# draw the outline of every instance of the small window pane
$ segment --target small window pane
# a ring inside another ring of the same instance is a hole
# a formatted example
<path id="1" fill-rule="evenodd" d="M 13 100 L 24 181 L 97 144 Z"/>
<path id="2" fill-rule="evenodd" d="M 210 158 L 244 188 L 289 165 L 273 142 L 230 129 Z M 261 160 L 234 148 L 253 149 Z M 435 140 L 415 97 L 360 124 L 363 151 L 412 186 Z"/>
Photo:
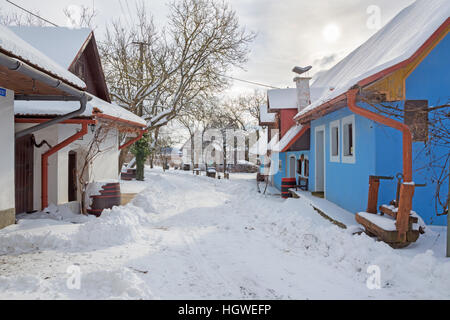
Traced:
<path id="1" fill-rule="evenodd" d="M 310 160 L 306 159 L 304 165 L 304 175 L 305 177 L 309 177 L 309 161 Z"/>
<path id="2" fill-rule="evenodd" d="M 345 124 L 344 127 L 344 156 L 353 156 L 353 149 L 354 151 L 353 142 L 353 125 L 351 124 Z"/>
<path id="3" fill-rule="evenodd" d="M 335 157 L 339 156 L 339 128 L 337 127 L 333 127 L 332 130 L 332 156 Z"/>

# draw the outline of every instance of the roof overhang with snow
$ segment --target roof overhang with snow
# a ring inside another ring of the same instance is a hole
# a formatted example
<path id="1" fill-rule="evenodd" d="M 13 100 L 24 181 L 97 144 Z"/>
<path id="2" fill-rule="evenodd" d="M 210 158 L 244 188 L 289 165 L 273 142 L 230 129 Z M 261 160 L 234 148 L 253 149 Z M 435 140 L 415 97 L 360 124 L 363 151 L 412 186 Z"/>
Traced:
<path id="1" fill-rule="evenodd" d="M 117 105 L 109 103 L 92 95 L 88 94 L 92 99 L 88 102 L 87 107 L 84 113 L 80 115 L 80 118 L 97 119 L 107 121 L 112 121 L 117 122 L 118 125 L 124 128 L 130 127 L 145 128 L 147 125 L 146 121 L 129 111 Z M 50 119 L 73 111 L 79 108 L 79 103 L 72 101 L 15 101 L 14 110 L 16 118 L 43 118 Z"/>
<path id="2" fill-rule="evenodd" d="M 292 145 L 299 139 L 310 129 L 310 125 L 293 125 L 283 137 L 280 141 L 277 150 L 280 152 L 287 152 Z"/>
<path id="3" fill-rule="evenodd" d="M 268 112 L 275 112 L 284 109 L 297 109 L 297 88 L 288 88 L 286 89 L 278 89 L 268 90 L 267 95 L 268 93 Z"/>
<path id="4" fill-rule="evenodd" d="M 45 54 L 54 61 L 76 75 L 84 79 L 88 83 L 87 91 L 92 93 L 97 96 L 106 101 L 111 102 L 108 88 L 106 82 L 96 41 L 93 31 L 87 28 L 75 29 L 60 27 L 15 26 L 9 28 L 19 37 Z M 94 78 L 90 80 L 85 78 L 87 75 L 80 72 L 80 66 L 89 66 L 89 76 Z"/>
<path id="5" fill-rule="evenodd" d="M 275 113 L 270 113 L 269 114 L 267 105 L 261 105 L 260 108 L 260 126 L 269 126 L 274 124 L 275 123 L 277 114 Z"/>
<path id="6" fill-rule="evenodd" d="M 37 49 L 26 42 L 6 27 L 0 25 L 0 53 L 19 62 L 29 66 L 38 71 L 43 73 L 79 90 L 84 90 L 86 87 L 85 83 L 70 72 L 59 65 Z M 17 94 L 40 95 L 67 95 L 57 88 L 53 88 L 39 81 L 35 81 L 29 76 L 19 72 L 11 70 L 4 66 L 0 66 L 0 86 L 12 90 Z"/>
<path id="7" fill-rule="evenodd" d="M 321 92 L 320 96 L 309 106 L 296 115 L 294 119 L 301 123 L 306 123 L 335 110 L 346 106 L 346 94 L 351 88 L 358 87 L 363 89 L 371 87 L 374 83 L 379 82 L 396 72 L 405 69 L 431 51 L 434 46 L 450 32 L 450 2 L 446 0 L 418 0 L 410 6 L 404 9 L 385 26 L 366 42 L 350 54 L 329 71 L 325 72 L 311 86 Z"/>

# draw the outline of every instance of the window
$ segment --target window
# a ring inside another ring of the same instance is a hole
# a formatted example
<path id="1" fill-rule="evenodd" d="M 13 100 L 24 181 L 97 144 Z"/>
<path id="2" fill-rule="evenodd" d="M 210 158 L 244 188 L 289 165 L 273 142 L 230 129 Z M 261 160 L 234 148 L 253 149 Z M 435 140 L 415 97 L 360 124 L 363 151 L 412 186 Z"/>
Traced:
<path id="1" fill-rule="evenodd" d="M 343 157 L 342 161 L 345 163 L 355 163 L 356 160 L 355 155 L 355 119 L 354 115 L 343 119 L 342 122 L 343 144 Z"/>
<path id="2" fill-rule="evenodd" d="M 330 124 L 330 161 L 333 162 L 340 162 L 340 121 L 338 120 L 339 121 L 335 121 Z"/>
<path id="3" fill-rule="evenodd" d="M 302 159 L 299 159 L 297 162 L 297 173 L 298 175 L 302 175 Z"/>
<path id="4" fill-rule="evenodd" d="M 428 111 L 428 100 L 409 100 L 405 102 L 404 123 L 410 128 L 413 138 L 413 142 L 426 142 L 428 139 L 428 134 L 429 130 L 428 125 L 429 118 Z"/>
<path id="5" fill-rule="evenodd" d="M 283 168 L 283 165 L 282 160 L 279 160 L 279 171 L 281 172 Z"/>

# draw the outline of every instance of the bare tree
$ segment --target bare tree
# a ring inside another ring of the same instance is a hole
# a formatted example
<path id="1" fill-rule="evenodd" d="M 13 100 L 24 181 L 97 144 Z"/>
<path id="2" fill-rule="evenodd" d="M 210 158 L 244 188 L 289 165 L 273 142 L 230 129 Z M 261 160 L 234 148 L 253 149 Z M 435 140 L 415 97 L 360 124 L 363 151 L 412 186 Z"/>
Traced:
<path id="1" fill-rule="evenodd" d="M 202 95 L 198 97 L 189 104 L 183 108 L 177 118 L 177 120 L 187 131 L 189 135 L 190 149 L 190 155 L 192 168 L 194 168 L 195 153 L 195 135 L 198 134 L 202 137 L 207 129 L 210 129 L 213 124 L 212 122 L 219 106 L 216 98 Z"/>
<path id="2" fill-rule="evenodd" d="M 416 169 L 416 173 L 427 172 L 427 183 L 431 183 L 436 186 L 435 195 L 435 211 L 438 216 L 448 214 L 448 203 L 449 193 L 445 193 L 444 189 L 448 184 L 450 177 L 450 100 L 445 103 L 439 103 L 435 106 L 425 106 L 421 109 L 415 109 L 416 117 L 424 120 L 414 123 L 411 127 L 413 132 L 418 132 L 425 135 L 424 147 L 416 155 L 416 160 L 421 159 L 421 163 L 426 158 L 425 164 L 421 167 Z M 404 101 L 390 104 L 386 103 L 379 103 L 379 100 L 383 100 L 382 94 L 378 92 L 373 92 L 367 97 L 363 98 L 363 102 L 367 103 L 375 112 L 398 120 L 404 123 L 407 112 Z"/>
<path id="3" fill-rule="evenodd" d="M 41 14 L 37 11 L 31 11 L 31 13 L 19 13 L 13 12 L 6 14 L 0 10 L 0 24 L 8 26 L 44 26 L 47 24 L 44 20 L 37 18 Z"/>
<path id="4" fill-rule="evenodd" d="M 67 19 L 70 25 L 77 28 L 88 28 L 94 31 L 97 27 L 95 24 L 95 19 L 98 15 L 98 11 L 92 7 L 81 5 L 82 6 L 76 5 L 71 5 L 63 9 L 63 12 Z"/>
<path id="5" fill-rule="evenodd" d="M 112 122 L 104 122 L 99 125 L 94 133 L 92 138 L 87 146 L 82 148 L 82 157 L 80 160 L 80 168 L 81 168 L 78 172 L 78 183 L 81 188 L 81 208 L 83 214 L 87 214 L 87 209 L 88 205 L 86 197 L 87 187 L 92 177 L 92 173 L 90 169 L 92 164 L 97 157 L 103 153 L 108 151 L 115 147 L 115 145 L 105 146 L 105 142 L 113 130 L 117 129 L 117 126 Z"/>
<path id="6" fill-rule="evenodd" d="M 126 29 L 120 20 L 114 21 L 107 31 L 106 38 L 101 47 L 107 81 L 114 101 L 122 106 L 147 120 L 149 132 L 166 125 L 178 116 L 183 108 L 189 107 L 198 95 L 222 90 L 229 82 L 222 76 L 233 66 L 241 66 L 247 61 L 248 45 L 254 38 L 254 34 L 248 32 L 240 26 L 235 11 L 225 3 L 214 0 L 177 0 L 169 4 L 170 14 L 167 28 L 157 31 L 145 7 L 142 3 L 136 7 L 137 23 Z"/>

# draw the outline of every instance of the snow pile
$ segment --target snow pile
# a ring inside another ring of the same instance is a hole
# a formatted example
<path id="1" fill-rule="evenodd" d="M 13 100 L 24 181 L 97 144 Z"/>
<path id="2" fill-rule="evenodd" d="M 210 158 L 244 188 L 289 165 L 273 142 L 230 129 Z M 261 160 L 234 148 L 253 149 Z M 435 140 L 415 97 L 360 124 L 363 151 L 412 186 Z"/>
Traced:
<path id="1" fill-rule="evenodd" d="M 77 231 L 72 237 L 72 246 L 76 248 L 94 246 L 107 246 L 124 244 L 136 241 L 146 236 L 143 232 L 143 226 L 147 225 L 150 221 L 148 215 L 142 210 L 133 206 L 127 206 L 125 207 L 115 207 L 110 210 L 104 210 L 100 218 L 96 219 L 92 219 L 86 223 L 80 225 Z"/>
<path id="2" fill-rule="evenodd" d="M 67 279 L 61 279 L 54 282 L 47 280 L 40 279 L 33 276 L 16 276 L 6 277 L 0 276 L 0 292 L 8 292 L 8 299 L 33 299 L 37 294 L 47 299 L 53 300 L 70 299 L 79 299 L 86 300 L 103 299 L 107 300 L 116 299 L 155 299 L 155 297 L 143 280 L 137 276 L 135 272 L 127 268 L 120 268 L 120 269 L 96 271 L 81 273 L 81 281 L 79 290 L 71 290 L 67 285 Z"/>
<path id="3" fill-rule="evenodd" d="M 111 179 L 109 180 L 95 181 L 91 182 L 86 186 L 85 199 L 85 203 L 87 204 L 87 208 L 90 209 L 93 201 L 92 196 L 101 195 L 100 192 L 106 184 L 113 183 L 118 183 L 118 180 Z"/>
<path id="4" fill-rule="evenodd" d="M 397 288 L 407 288 L 411 292 L 415 292 L 417 299 L 425 294 L 432 299 L 439 299 L 448 297 L 448 289 L 450 285 L 450 262 L 443 262 L 437 258 L 432 250 L 427 250 L 423 252 L 418 251 L 407 256 L 402 255 L 408 251 L 413 251 L 417 244 L 412 245 L 411 248 L 397 252 L 384 243 L 375 241 L 364 234 L 360 235 L 353 235 L 351 229 L 346 230 L 321 222 L 313 208 L 300 199 L 286 201 L 270 216 L 268 221 L 263 222 L 263 230 L 280 239 L 287 244 L 291 251 L 304 256 L 304 259 L 314 259 L 318 265 L 330 265 L 335 272 L 353 278 L 363 284 L 368 278 L 367 270 L 369 266 L 378 266 L 382 272 L 381 285 L 382 289 Z M 423 241 L 425 237 L 432 238 L 437 236 L 430 230 L 418 241 Z M 300 215 L 297 208 L 302 208 Z"/>
<path id="5" fill-rule="evenodd" d="M 47 208 L 42 211 L 31 214 L 20 214 L 16 217 L 20 220 L 26 219 L 30 220 L 43 219 L 47 219 L 59 221 L 64 221 L 74 223 L 81 223 L 87 221 L 87 217 L 80 214 L 80 205 L 77 203 L 70 203 L 58 206 L 51 204 Z"/>
<path id="6" fill-rule="evenodd" d="M 26 220 L 0 231 L 0 263 L 3 269 L 0 279 L 0 297 L 27 298 L 45 297 L 59 299 L 106 299 L 110 298 L 129 299 L 319 299 L 449 299 L 450 263 L 443 258 L 445 239 L 430 228 L 417 242 L 406 249 L 396 250 L 363 234 L 355 236 L 353 228 L 341 229 L 319 216 L 306 198 L 283 200 L 279 197 L 267 196 L 257 193 L 253 175 L 243 174 L 231 175 L 231 180 L 217 180 L 176 171 L 166 172 L 159 170 L 146 170 L 146 181 L 139 183 L 146 187 L 131 204 L 106 211 L 101 218 L 89 218 L 85 223 L 75 224 L 49 219 Z M 66 286 L 66 267 L 78 263 L 83 272 L 81 290 L 68 290 Z M 379 266 L 381 273 L 381 290 L 369 290 L 366 285 L 369 266 Z M 28 255 L 16 255 L 25 251 Z"/>
<path id="7" fill-rule="evenodd" d="M 95 247 L 104 247 L 124 244 L 137 241 L 146 237 L 142 230 L 150 221 L 149 215 L 141 209 L 132 205 L 124 207 L 115 207 L 110 210 L 105 210 L 100 218 L 96 218 L 92 216 L 79 216 L 79 223 L 73 223 L 73 217 L 59 219 L 62 217 L 55 218 L 51 215 L 49 216 L 45 213 L 37 213 L 34 218 L 30 218 L 19 220 L 18 224 L 11 226 L 0 231 L 0 255 L 24 253 L 46 250 L 66 250 L 85 249 Z"/>
<path id="8" fill-rule="evenodd" d="M 86 274 L 83 274 L 82 283 L 79 291 L 68 290 L 69 298 L 71 294 L 73 299 L 83 299 L 92 300 L 101 298 L 102 299 L 131 299 L 135 300 L 140 299 L 153 299 L 155 298 L 151 290 L 142 279 L 137 276 L 135 272 L 126 268 L 122 268 L 115 270 L 105 270 L 90 272 Z"/>

